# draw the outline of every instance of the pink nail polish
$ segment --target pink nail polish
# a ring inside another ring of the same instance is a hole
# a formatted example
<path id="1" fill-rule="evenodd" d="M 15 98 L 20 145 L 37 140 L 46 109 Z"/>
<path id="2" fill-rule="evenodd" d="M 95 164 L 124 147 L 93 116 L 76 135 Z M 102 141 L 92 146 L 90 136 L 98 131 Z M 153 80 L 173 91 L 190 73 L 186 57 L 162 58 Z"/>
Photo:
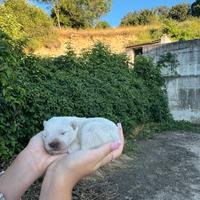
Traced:
<path id="1" fill-rule="evenodd" d="M 113 143 L 112 142 L 111 148 L 113 151 L 117 149 L 118 149 L 121 144 L 121 141 L 117 141 Z"/>

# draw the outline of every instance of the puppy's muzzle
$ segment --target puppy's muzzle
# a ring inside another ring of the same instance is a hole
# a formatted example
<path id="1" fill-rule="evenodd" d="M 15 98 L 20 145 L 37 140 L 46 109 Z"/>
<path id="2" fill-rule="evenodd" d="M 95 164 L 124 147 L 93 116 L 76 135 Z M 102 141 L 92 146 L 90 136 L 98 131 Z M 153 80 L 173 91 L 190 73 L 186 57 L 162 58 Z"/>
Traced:
<path id="1" fill-rule="evenodd" d="M 60 150 L 61 144 L 60 142 L 55 140 L 56 141 L 53 141 L 48 144 L 51 149 L 55 151 L 56 151 Z"/>

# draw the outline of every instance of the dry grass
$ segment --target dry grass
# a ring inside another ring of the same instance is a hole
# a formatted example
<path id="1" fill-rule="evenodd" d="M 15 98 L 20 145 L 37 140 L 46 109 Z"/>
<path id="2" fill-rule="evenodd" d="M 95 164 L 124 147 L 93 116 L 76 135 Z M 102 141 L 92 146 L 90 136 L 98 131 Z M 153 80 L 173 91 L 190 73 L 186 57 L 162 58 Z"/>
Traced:
<path id="1" fill-rule="evenodd" d="M 105 29 L 88 29 L 84 30 L 68 29 L 56 29 L 57 37 L 57 42 L 51 45 L 51 44 L 41 48 L 34 53 L 44 56 L 56 56 L 64 54 L 65 50 L 66 43 L 70 43 L 75 50 L 79 54 L 83 48 L 90 48 L 95 42 L 99 41 L 109 45 L 113 52 L 123 52 L 126 46 L 130 44 L 135 44 L 143 42 L 147 42 L 151 41 L 155 39 L 152 35 L 152 31 L 159 31 L 161 27 L 160 23 L 155 25 L 144 26 L 130 27 L 125 27 Z"/>

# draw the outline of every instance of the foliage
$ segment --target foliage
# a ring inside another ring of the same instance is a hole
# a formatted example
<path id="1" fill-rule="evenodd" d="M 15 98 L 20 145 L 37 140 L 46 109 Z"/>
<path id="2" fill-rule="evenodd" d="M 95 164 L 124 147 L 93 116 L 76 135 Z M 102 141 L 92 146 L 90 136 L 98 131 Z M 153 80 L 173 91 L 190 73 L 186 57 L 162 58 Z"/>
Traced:
<path id="1" fill-rule="evenodd" d="M 170 10 L 171 9 L 165 6 L 160 6 L 156 8 L 155 9 L 156 16 L 157 15 L 162 18 L 164 18 L 162 19 L 168 18 L 169 12 Z"/>
<path id="2" fill-rule="evenodd" d="M 100 21 L 96 24 L 95 28 L 100 29 L 105 29 L 110 27 L 109 23 L 106 21 Z"/>
<path id="3" fill-rule="evenodd" d="M 11 37 L 14 39 L 17 39 L 26 40 L 29 45 L 30 48 L 34 49 L 38 47 L 42 43 L 53 37 L 53 24 L 50 18 L 40 9 L 34 6 L 27 3 L 26 0 L 5 0 L 3 5 L 0 5 L 0 28 Z"/>
<path id="4" fill-rule="evenodd" d="M 19 22 L 18 24 L 16 17 L 10 8 L 6 7 L 3 5 L 1 6 L 0 7 L 0 29 L 11 37 L 15 40 L 22 40 L 26 37 L 27 37 L 26 33 L 22 30 L 22 26 Z"/>
<path id="5" fill-rule="evenodd" d="M 158 122 L 167 121 L 170 117 L 167 103 L 166 92 L 164 88 L 164 81 L 160 74 L 160 67 L 153 64 L 152 59 L 141 56 L 137 57 L 135 65 L 133 69 L 129 69 L 127 57 L 125 55 L 112 53 L 109 49 L 100 43 L 96 44 L 91 50 L 85 50 L 80 56 L 76 56 L 72 48 L 67 49 L 66 55 L 56 58 L 42 59 L 30 55 L 26 56 L 21 53 L 17 52 L 17 48 L 8 40 L 4 37 L 0 40 L 4 47 L 1 50 L 0 56 L 1 66 L 0 84 L 0 124 L 1 128 L 0 145 L 0 157 L 7 158 L 21 149 L 25 145 L 32 135 L 42 129 L 42 121 L 56 115 L 62 115 L 91 116 L 99 116 L 108 118 L 116 122 L 122 122 L 125 132 L 129 133 L 132 128 L 137 124 L 152 122 Z"/>
<path id="6" fill-rule="evenodd" d="M 191 12 L 192 16 L 199 17 L 200 17 L 200 0 L 196 0 L 191 6 Z"/>
<path id="7" fill-rule="evenodd" d="M 19 109 L 24 103 L 23 92 L 24 92 L 23 88 L 18 87 L 15 83 L 16 83 L 17 76 L 14 72 L 19 66 L 19 62 L 22 57 L 21 44 L 13 42 L 6 34 L 0 31 L 0 127 L 1 131 L 0 138 L 0 155 L 6 158 L 12 155 L 16 146 L 18 146 L 17 140 L 17 136 L 16 129 L 17 124 L 14 118 L 20 116 L 20 110 L 17 111 L 17 106 Z M 12 120 L 12 126 L 10 126 L 10 120 Z M 21 96 L 17 100 L 16 96 Z M 16 110 L 14 114 L 13 110 Z"/>
<path id="8" fill-rule="evenodd" d="M 132 45 L 136 45 L 141 44 L 148 43 L 152 41 L 160 40 L 160 39 L 163 34 L 162 29 L 156 25 L 154 26 L 147 26 L 143 28 L 144 27 L 135 27 L 135 31 L 133 30 L 134 37 L 133 40 L 129 40 L 129 44 Z M 136 36 L 137 40 L 135 38 Z"/>
<path id="9" fill-rule="evenodd" d="M 158 21 L 158 19 L 154 11 L 146 9 L 144 10 L 142 10 L 138 12 L 129 12 L 121 21 L 120 25 L 122 26 L 139 25 L 145 25 L 152 24 Z"/>
<path id="10" fill-rule="evenodd" d="M 124 26 L 137 25 L 139 24 L 138 15 L 138 13 L 136 12 L 130 12 L 125 16 L 123 17 L 120 23 L 121 26 Z"/>
<path id="11" fill-rule="evenodd" d="M 94 26 L 96 21 L 97 20 L 103 15 L 107 13 L 110 10 L 111 6 L 112 0 L 75 0 L 77 1 L 71 0 L 66 1 L 64 0 L 41 0 L 44 2 L 49 2 L 53 3 L 52 16 L 57 22 L 59 27 L 60 26 L 76 28 L 85 28 Z"/>
<path id="12" fill-rule="evenodd" d="M 129 12 L 126 16 L 122 18 L 120 25 L 122 26 L 139 25 L 146 25 L 158 23 L 163 21 L 167 19 L 172 19 L 181 22 L 187 19 L 191 16 L 190 11 L 190 5 L 185 3 L 181 3 L 183 4 L 178 4 L 176 5 L 171 8 L 169 8 L 165 6 L 161 6 L 156 8 L 152 10 L 144 9 L 146 10 L 141 10 L 137 12 Z M 197 11 L 198 9 L 198 4 L 197 6 Z"/>
<path id="13" fill-rule="evenodd" d="M 171 38 L 175 40 L 187 40 L 196 39 L 200 37 L 200 19 L 198 18 L 191 18 L 183 22 L 181 22 L 181 23 L 174 20 L 166 20 L 163 24 L 163 33 L 169 34 Z"/>
<path id="14" fill-rule="evenodd" d="M 177 5 L 172 7 L 169 12 L 169 16 L 168 17 L 175 20 L 179 21 L 183 21 L 187 19 L 189 15 L 190 7 L 190 5 L 185 3 L 181 4 L 177 4 Z"/>
<path id="15" fill-rule="evenodd" d="M 161 69 L 168 68 L 171 73 L 176 74 L 177 74 L 177 71 L 176 70 L 179 64 L 180 64 L 176 57 L 176 54 L 172 54 L 171 52 L 167 52 L 166 54 L 160 56 L 159 60 L 158 60 L 157 64 Z"/>
<path id="16" fill-rule="evenodd" d="M 56 15 L 55 16 L 57 23 L 58 27 L 61 28 L 60 19 L 60 8 L 61 0 L 37 0 L 40 2 L 45 2 L 51 5 L 51 6 L 53 10 L 52 12 Z"/>
<path id="17" fill-rule="evenodd" d="M 139 23 L 139 25 L 144 25 L 151 24 L 155 19 L 155 13 L 153 11 L 146 9 L 144 10 L 142 10 L 139 15 L 138 17 Z"/>

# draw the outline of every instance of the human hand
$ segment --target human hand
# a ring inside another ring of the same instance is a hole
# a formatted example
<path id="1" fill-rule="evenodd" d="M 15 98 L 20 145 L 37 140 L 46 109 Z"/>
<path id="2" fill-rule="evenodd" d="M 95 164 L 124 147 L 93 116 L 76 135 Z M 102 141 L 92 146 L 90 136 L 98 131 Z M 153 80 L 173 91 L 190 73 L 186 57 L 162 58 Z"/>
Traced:
<path id="1" fill-rule="evenodd" d="M 32 163 L 32 165 L 36 166 L 36 173 L 40 174 L 41 175 L 45 172 L 48 166 L 54 161 L 60 157 L 62 157 L 62 155 L 51 155 L 47 153 L 44 147 L 43 141 L 42 137 L 43 131 L 40 132 L 32 137 L 29 142 L 25 149 L 23 150 L 28 153 L 25 155 L 29 156 L 29 161 L 31 157 Z"/>
<path id="2" fill-rule="evenodd" d="M 6 197 L 6 199 L 11 200 L 17 200 L 21 197 L 34 181 L 38 178 L 45 172 L 47 168 L 53 161 L 59 157 L 60 156 L 52 156 L 46 153 L 46 152 L 43 145 L 42 136 L 42 132 L 40 132 L 32 138 L 24 150 L 20 152 L 16 158 L 1 177 L 0 180 L 0 191 L 3 192 Z"/>
<path id="3" fill-rule="evenodd" d="M 68 155 L 56 160 L 49 168 L 46 173 L 53 173 L 55 177 L 56 178 L 60 179 L 61 178 L 60 182 L 64 182 L 69 183 L 72 185 L 69 187 L 73 188 L 76 183 L 83 177 L 93 172 L 99 168 L 100 167 L 104 165 L 121 155 L 123 149 L 124 143 L 123 131 L 121 125 L 122 124 L 118 124 L 119 133 L 120 137 L 120 141 L 117 141 L 113 143 L 108 143 L 96 149 L 90 150 L 84 150 L 78 151 Z"/>

